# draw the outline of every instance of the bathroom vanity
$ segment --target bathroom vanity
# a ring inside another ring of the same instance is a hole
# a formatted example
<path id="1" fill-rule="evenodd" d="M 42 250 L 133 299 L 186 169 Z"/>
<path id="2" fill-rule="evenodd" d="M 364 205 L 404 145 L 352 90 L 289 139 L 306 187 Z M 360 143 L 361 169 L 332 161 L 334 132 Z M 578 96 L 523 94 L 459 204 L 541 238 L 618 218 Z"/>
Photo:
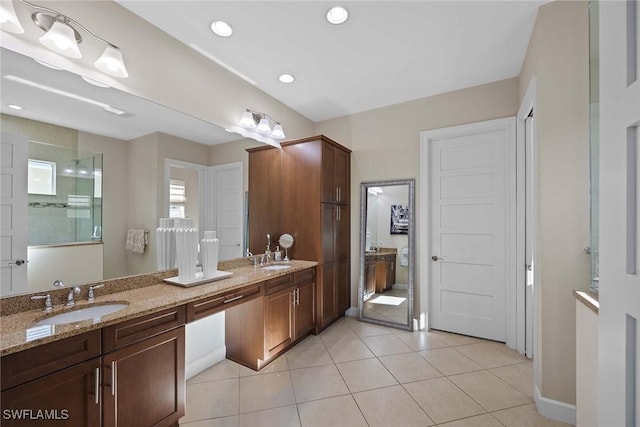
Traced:
<path id="1" fill-rule="evenodd" d="M 315 298 L 316 262 L 293 260 L 288 269 L 268 270 L 246 265 L 228 269 L 234 273 L 231 278 L 187 289 L 162 283 L 161 274 L 140 276 L 108 282 L 94 303 L 80 301 L 75 309 L 115 302 L 129 302 L 126 308 L 98 319 L 33 328 L 34 322 L 67 310 L 60 307 L 47 315 L 40 309 L 31 309 L 10 314 L 4 313 L 0 327 L 2 425 L 31 425 L 36 417 L 50 417 L 53 425 L 95 426 L 176 425 L 184 414 L 185 384 L 185 325 L 225 310 L 227 357 L 255 369 L 260 369 L 315 328 Z M 129 282 L 129 289 L 108 294 L 110 289 L 123 286 L 122 281 L 136 282 L 141 286 Z M 28 296 L 12 298 L 9 304 L 27 304 Z M 168 278 L 176 271 L 164 273 Z"/>

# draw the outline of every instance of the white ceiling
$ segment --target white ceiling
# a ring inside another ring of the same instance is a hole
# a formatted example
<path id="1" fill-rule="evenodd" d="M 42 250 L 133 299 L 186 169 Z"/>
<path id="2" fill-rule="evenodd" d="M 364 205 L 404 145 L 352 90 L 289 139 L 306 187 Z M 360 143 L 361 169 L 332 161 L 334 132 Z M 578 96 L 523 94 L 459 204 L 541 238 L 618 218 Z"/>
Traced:
<path id="1" fill-rule="evenodd" d="M 256 85 L 256 86 L 315 122 L 516 76 L 520 71 L 539 6 L 547 1 L 450 1 L 352 1 L 339 3 L 348 9 L 351 15 L 345 24 L 337 26 L 328 23 L 324 17 L 328 9 L 338 3 L 321 1 L 187 1 L 115 0 L 120 4 L 187 45 L 196 47 Z M 215 36 L 209 29 L 211 22 L 218 19 L 225 20 L 234 28 L 233 36 L 226 38 Z M 297 80 L 288 86 L 276 79 L 283 72 L 294 74 Z"/>

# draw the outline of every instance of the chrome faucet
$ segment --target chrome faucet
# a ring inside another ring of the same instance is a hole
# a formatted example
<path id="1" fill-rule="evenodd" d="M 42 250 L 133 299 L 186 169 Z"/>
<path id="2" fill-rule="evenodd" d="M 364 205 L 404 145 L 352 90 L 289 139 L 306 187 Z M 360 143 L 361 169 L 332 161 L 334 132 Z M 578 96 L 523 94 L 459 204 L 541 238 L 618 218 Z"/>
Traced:
<path id="1" fill-rule="evenodd" d="M 70 307 L 75 306 L 75 304 L 74 295 L 75 295 L 79 294 L 81 290 L 79 286 L 75 285 L 70 288 L 70 290 L 65 305 L 66 307 Z"/>
<path id="2" fill-rule="evenodd" d="M 43 310 L 46 312 L 49 312 L 53 310 L 53 305 L 51 299 L 50 294 L 45 294 L 47 295 L 40 295 L 32 296 L 31 299 L 34 300 L 45 299 L 45 305 Z"/>
<path id="3" fill-rule="evenodd" d="M 91 302 L 95 300 L 95 295 L 94 290 L 100 288 L 104 287 L 104 284 L 99 284 L 101 285 L 96 285 L 89 287 L 88 295 L 87 300 L 89 302 Z"/>

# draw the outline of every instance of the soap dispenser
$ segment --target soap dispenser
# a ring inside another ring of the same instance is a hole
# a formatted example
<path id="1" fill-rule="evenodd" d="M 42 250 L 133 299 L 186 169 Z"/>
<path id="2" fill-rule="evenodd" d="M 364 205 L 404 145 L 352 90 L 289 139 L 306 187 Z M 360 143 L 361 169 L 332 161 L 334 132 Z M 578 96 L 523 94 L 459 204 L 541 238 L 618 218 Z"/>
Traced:
<path id="1" fill-rule="evenodd" d="M 282 261 L 282 251 L 281 253 L 280 248 L 277 244 L 274 254 L 274 260 L 275 262 L 279 262 Z"/>

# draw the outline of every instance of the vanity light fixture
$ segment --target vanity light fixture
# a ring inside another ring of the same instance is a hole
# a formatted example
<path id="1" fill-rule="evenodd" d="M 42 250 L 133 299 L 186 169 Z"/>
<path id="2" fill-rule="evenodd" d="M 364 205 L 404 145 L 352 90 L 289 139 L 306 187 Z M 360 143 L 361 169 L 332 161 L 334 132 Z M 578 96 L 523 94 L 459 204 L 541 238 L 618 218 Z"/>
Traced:
<path id="1" fill-rule="evenodd" d="M 5 31 L 18 34 L 24 33 L 24 29 L 20 23 L 19 19 L 17 17 L 13 3 L 11 0 L 0 0 L 0 28 Z"/>
<path id="2" fill-rule="evenodd" d="M 332 8 L 327 12 L 326 17 L 327 21 L 332 24 L 337 25 L 342 24 L 348 20 L 349 14 L 345 8 L 338 6 Z"/>
<path id="3" fill-rule="evenodd" d="M 233 126 L 227 130 L 237 133 L 244 137 L 249 138 L 280 148 L 279 140 L 286 138 L 282 125 L 273 119 L 267 114 L 246 109 L 243 113 L 241 118 L 238 123 L 238 126 Z"/>
<path id="4" fill-rule="evenodd" d="M 94 63 L 96 68 L 106 74 L 120 78 L 127 78 L 128 74 L 124 62 L 121 50 L 114 44 L 96 35 L 80 23 L 65 15 L 47 7 L 33 4 L 25 0 L 17 0 L 36 10 L 31 16 L 34 24 L 46 33 L 38 39 L 42 44 L 51 50 L 61 55 L 75 59 L 83 58 L 79 46 L 83 40 L 78 28 L 82 31 L 105 45 L 103 53 Z M 5 31 L 17 33 L 24 32 L 15 12 L 12 0 L 1 0 L 0 15 L 0 28 Z M 13 17 L 23 31 L 17 31 Z"/>

